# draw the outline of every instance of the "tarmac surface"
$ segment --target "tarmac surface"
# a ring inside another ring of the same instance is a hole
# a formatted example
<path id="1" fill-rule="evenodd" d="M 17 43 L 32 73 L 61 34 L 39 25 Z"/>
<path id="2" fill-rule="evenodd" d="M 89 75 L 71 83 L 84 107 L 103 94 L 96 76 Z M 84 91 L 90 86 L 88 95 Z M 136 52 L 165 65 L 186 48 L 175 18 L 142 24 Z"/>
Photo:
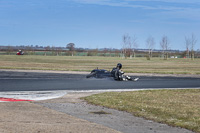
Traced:
<path id="1" fill-rule="evenodd" d="M 110 90 L 121 89 L 117 91 L 128 90 L 147 89 L 155 87 L 156 89 L 165 88 L 167 84 L 170 85 L 166 88 L 181 88 L 181 86 L 188 85 L 185 87 L 193 87 L 195 88 L 200 87 L 200 77 L 197 75 L 191 76 L 179 75 L 164 77 L 161 75 L 139 75 L 141 79 L 137 82 L 118 82 L 111 79 L 102 79 L 98 80 L 94 79 L 85 79 L 86 73 L 77 74 L 77 73 L 60 72 L 22 71 L 14 71 L 0 70 L 0 90 L 1 96 L 7 94 L 12 96 L 13 91 L 15 92 L 15 96 L 19 96 L 19 91 L 29 92 L 32 91 L 41 91 L 41 94 L 47 95 L 43 91 L 58 90 L 63 90 L 63 94 L 62 97 L 57 97 L 57 93 L 55 98 L 41 101 L 11 102 L 0 102 L 0 133 L 26 133 L 27 131 L 31 133 L 53 133 L 57 132 L 64 133 L 103 133 L 101 132 L 110 133 L 115 133 L 119 132 L 130 133 L 192 133 L 192 131 L 176 127 L 171 127 L 164 124 L 158 123 L 141 118 L 135 117 L 128 113 L 88 104 L 84 101 L 83 101 L 78 98 L 102 92 L 108 89 Z M 107 88 L 100 88 L 104 85 Z M 27 95 L 22 93 L 23 97 Z M 151 84 L 154 86 L 147 87 Z M 112 88 L 111 84 L 115 84 Z M 78 87 L 82 87 L 78 91 Z M 76 79 L 80 82 L 75 82 Z M 73 88 L 76 84 L 78 86 Z M 99 88 L 95 86 L 101 86 Z"/>
<path id="2" fill-rule="evenodd" d="M 186 77 L 183 75 L 143 75 L 139 75 L 133 74 L 132 77 L 137 77 L 141 78 L 136 82 L 130 81 L 123 82 L 116 81 L 112 78 L 97 79 L 93 78 L 89 79 L 86 79 L 86 75 L 90 72 L 84 72 L 80 74 L 79 72 L 68 73 L 62 72 L 53 72 L 45 71 L 47 72 L 39 71 L 10 71 L 0 70 L 0 92 L 7 91 L 38 91 L 61 90 L 85 91 L 92 90 L 104 90 L 127 89 L 149 89 L 154 88 L 152 89 L 169 88 L 196 88 L 200 87 L 200 76 L 192 75 L 192 77 Z"/>

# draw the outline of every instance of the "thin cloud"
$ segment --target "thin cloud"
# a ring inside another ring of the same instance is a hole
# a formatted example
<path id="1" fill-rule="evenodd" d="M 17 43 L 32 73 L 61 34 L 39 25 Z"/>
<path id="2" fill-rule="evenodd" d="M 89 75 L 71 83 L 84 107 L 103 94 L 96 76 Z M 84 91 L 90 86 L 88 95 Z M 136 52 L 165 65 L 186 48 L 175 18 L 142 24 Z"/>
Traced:
<path id="1" fill-rule="evenodd" d="M 181 10 L 189 8 L 199 8 L 200 4 L 199 0 L 192 0 L 188 1 L 178 0 L 125 0 L 121 1 L 113 0 L 72 0 L 75 2 L 85 4 L 92 4 L 108 6 L 126 7 L 139 8 L 150 10 L 150 9 L 157 10 Z"/>
<path id="2" fill-rule="evenodd" d="M 121 1 L 117 0 L 72 0 L 75 2 L 83 4 L 92 4 L 106 6 L 121 7 L 138 8 L 136 9 L 147 10 L 153 10 L 157 12 L 151 13 L 148 12 L 146 13 L 153 17 L 164 16 L 169 16 L 165 18 L 177 18 L 175 17 L 191 20 L 199 20 L 200 16 L 199 17 L 200 8 L 200 4 L 199 0 L 189 0 L 191 1 L 185 0 L 125 0 Z"/>
<path id="3" fill-rule="evenodd" d="M 128 2 L 133 1 L 143 1 L 156 2 L 164 2 L 177 3 L 200 3 L 200 1 L 198 0 L 124 0 L 126 1 L 130 1 Z"/>

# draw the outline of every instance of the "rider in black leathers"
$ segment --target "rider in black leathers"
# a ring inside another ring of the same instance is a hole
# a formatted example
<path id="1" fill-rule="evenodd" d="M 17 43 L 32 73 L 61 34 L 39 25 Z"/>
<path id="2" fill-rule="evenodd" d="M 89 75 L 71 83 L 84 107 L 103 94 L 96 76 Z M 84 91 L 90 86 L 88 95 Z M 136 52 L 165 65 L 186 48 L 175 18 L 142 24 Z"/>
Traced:
<path id="1" fill-rule="evenodd" d="M 140 78 L 136 78 L 132 79 L 131 77 L 127 76 L 125 76 L 123 71 L 121 70 L 122 66 L 121 62 L 120 64 L 119 62 L 116 67 L 112 69 L 111 74 L 112 78 L 113 76 L 115 80 L 121 81 L 125 81 L 130 80 L 136 81 Z"/>
<path id="2" fill-rule="evenodd" d="M 111 74 L 113 78 L 114 76 L 114 79 L 119 81 L 128 80 L 127 78 L 128 77 L 123 75 L 124 73 L 125 72 L 121 71 L 122 65 L 121 63 L 118 63 L 116 67 L 112 69 Z"/>

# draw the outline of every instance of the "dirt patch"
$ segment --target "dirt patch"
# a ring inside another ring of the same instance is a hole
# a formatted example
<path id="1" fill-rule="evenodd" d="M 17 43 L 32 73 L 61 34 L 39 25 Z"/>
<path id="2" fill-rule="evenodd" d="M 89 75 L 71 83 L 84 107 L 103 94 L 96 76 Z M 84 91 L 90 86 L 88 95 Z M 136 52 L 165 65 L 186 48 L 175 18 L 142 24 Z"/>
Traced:
<path id="1" fill-rule="evenodd" d="M 26 132 L 33 133 L 65 133 L 76 133 L 80 132 L 87 133 L 100 133 L 104 132 L 109 133 L 116 133 L 118 132 L 114 130 L 94 123 L 88 122 L 88 121 L 76 118 L 65 113 L 63 113 L 40 106 L 31 102 L 3 102 L 5 103 L 0 103 L 0 132 L 3 133 L 28 133 Z"/>

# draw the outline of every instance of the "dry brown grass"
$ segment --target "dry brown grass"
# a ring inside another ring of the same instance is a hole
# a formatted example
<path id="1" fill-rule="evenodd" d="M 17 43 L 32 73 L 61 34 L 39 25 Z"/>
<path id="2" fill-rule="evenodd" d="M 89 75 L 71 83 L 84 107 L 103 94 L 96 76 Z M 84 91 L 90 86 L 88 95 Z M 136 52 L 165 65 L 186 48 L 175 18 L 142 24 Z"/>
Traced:
<path id="1" fill-rule="evenodd" d="M 154 58 L 150 61 L 145 58 L 123 59 L 115 57 L 91 57 L 83 56 L 79 57 L 59 56 L 28 56 L 4 55 L 0 55 L 0 69 L 21 69 L 42 70 L 48 70 L 79 71 L 90 71 L 95 68 L 98 67 L 102 69 L 104 69 L 111 70 L 119 62 L 123 64 L 123 69 L 125 72 L 134 73 L 155 73 L 176 74 L 200 74 L 200 59 L 197 59 L 193 61 L 188 59 L 173 59 L 165 60 L 158 58 Z"/>

